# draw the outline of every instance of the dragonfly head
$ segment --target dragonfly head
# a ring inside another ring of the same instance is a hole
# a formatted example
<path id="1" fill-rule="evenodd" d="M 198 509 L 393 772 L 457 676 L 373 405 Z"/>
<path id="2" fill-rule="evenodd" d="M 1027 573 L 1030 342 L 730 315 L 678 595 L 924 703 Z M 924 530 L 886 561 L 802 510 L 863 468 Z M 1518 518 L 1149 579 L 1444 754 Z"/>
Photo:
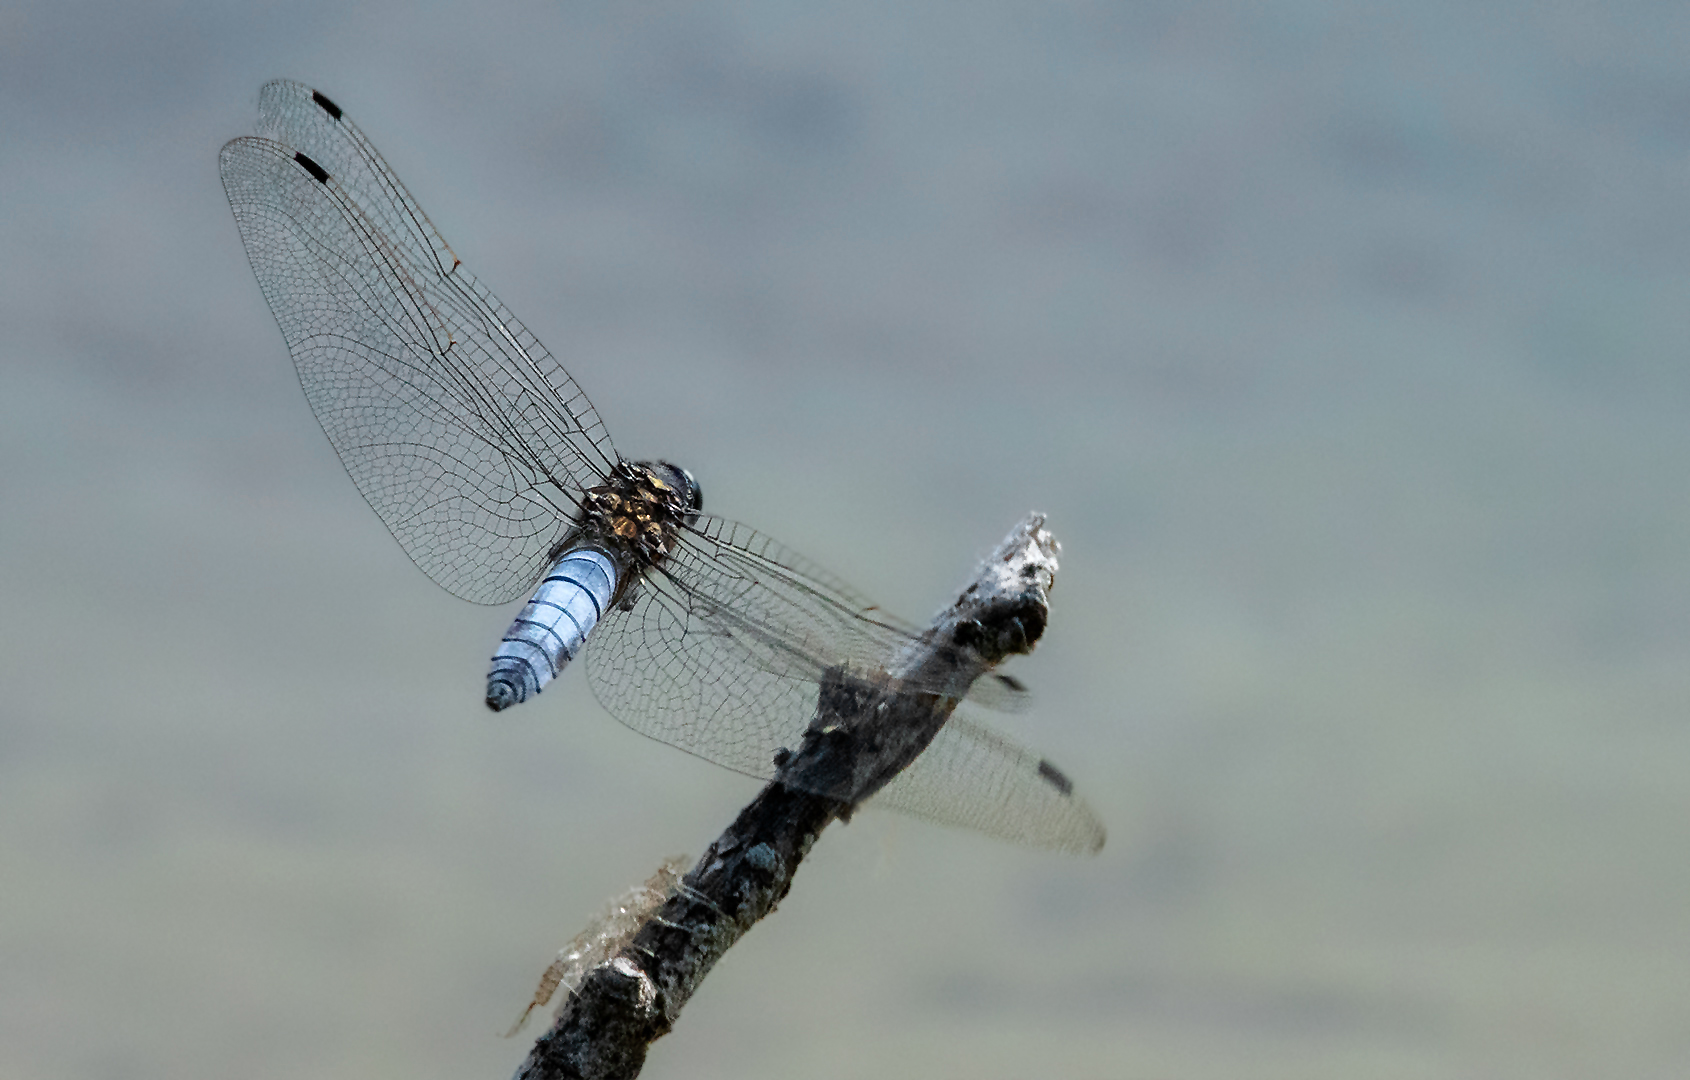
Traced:
<path id="1" fill-rule="evenodd" d="M 666 461 L 660 461 L 636 463 L 649 469 L 680 494 L 682 503 L 694 514 L 702 510 L 702 494 L 698 483 L 688 470 Z"/>

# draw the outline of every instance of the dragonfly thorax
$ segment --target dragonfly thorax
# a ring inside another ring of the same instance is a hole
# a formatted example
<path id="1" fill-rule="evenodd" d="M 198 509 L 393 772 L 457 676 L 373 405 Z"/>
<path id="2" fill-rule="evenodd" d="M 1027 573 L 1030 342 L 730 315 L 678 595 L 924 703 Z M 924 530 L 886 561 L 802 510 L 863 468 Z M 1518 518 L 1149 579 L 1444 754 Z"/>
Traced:
<path id="1" fill-rule="evenodd" d="M 680 528 L 695 519 L 702 505 L 701 490 L 689 472 L 668 462 L 617 462 L 606 483 L 585 491 L 580 534 L 613 546 L 647 565 L 656 565 L 674 548 Z"/>

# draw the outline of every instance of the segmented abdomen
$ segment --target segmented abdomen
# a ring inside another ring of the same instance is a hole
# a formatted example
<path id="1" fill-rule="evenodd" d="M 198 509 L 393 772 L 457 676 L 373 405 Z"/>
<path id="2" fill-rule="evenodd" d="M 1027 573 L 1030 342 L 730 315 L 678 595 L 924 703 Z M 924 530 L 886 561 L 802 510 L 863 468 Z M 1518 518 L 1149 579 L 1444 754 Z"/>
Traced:
<path id="1" fill-rule="evenodd" d="M 495 651 L 488 676 L 486 704 L 496 712 L 538 694 L 579 652 L 587 636 L 605 612 L 616 587 L 617 568 L 608 555 L 594 548 L 578 548 L 565 553 L 551 568 Z"/>

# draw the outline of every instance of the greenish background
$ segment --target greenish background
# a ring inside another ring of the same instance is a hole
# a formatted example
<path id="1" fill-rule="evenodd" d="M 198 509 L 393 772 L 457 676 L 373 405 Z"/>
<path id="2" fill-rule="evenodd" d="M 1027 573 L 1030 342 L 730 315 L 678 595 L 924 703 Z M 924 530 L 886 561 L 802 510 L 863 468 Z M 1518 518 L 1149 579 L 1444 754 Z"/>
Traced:
<path id="1" fill-rule="evenodd" d="M 1049 635 L 1018 671 L 1040 698 L 1009 726 L 1071 773 L 1112 830 L 1100 858 L 1065 859 L 874 813 L 824 836 L 783 907 L 730 953 L 647 1063 L 649 1077 L 1675 1077 L 1690 1074 L 1690 302 L 1690 5 L 1657 3 L 505 3 L 9 3 L 0 17 L 0 1077 L 504 1077 L 527 1045 L 499 1040 L 554 950 L 668 853 L 702 850 L 756 786 L 613 724 L 574 673 L 535 704 L 495 719 L 479 704 L 486 657 L 512 612 L 458 603 L 413 569 L 347 480 L 308 411 L 243 255 L 215 173 L 219 144 L 252 128 L 257 86 L 282 75 L 320 86 L 365 127 L 469 264 L 570 367 L 626 453 L 686 462 L 714 509 L 778 536 L 909 618 L 934 611 L 1025 510 L 1042 509 L 1065 547 Z"/>

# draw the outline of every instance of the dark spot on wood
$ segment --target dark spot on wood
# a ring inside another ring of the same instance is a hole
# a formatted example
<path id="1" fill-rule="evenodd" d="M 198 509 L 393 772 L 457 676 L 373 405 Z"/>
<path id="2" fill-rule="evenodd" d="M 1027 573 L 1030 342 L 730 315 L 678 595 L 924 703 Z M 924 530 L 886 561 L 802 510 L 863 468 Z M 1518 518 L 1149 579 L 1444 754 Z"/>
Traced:
<path id="1" fill-rule="evenodd" d="M 303 153 L 297 152 L 293 157 L 319 183 L 326 184 L 329 174 L 317 163 Z"/>
<path id="2" fill-rule="evenodd" d="M 1024 653 L 1030 651 L 1029 639 L 1024 626 L 1019 618 L 1011 618 L 1004 627 L 1004 632 L 1000 641 L 1000 646 L 1003 653 Z"/>
<path id="3" fill-rule="evenodd" d="M 978 647 L 985 640 L 985 631 L 983 625 L 976 619 L 965 619 L 957 622 L 953 630 L 953 640 L 956 645 L 963 648 Z"/>
<path id="4" fill-rule="evenodd" d="M 313 90 L 312 95 L 313 101 L 335 120 L 339 121 L 342 117 L 342 111 L 339 106 L 320 92 Z"/>

